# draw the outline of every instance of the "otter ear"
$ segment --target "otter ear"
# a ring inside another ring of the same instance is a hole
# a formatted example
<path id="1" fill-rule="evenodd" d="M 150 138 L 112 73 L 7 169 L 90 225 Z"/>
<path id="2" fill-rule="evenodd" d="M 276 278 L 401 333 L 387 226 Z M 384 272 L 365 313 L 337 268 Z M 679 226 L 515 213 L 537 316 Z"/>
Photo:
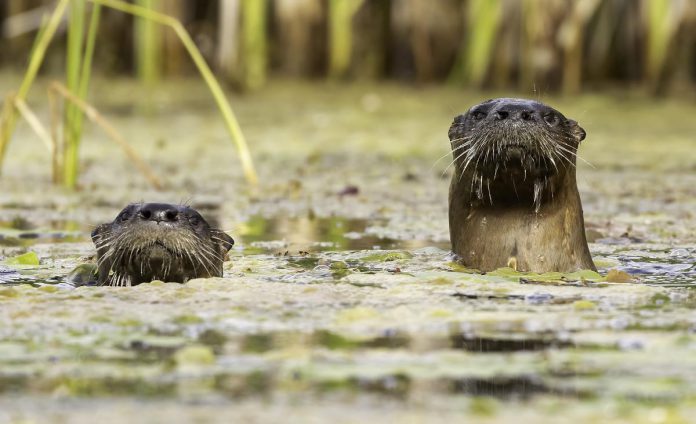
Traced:
<path id="1" fill-rule="evenodd" d="M 221 253 L 226 253 L 231 249 L 234 244 L 233 238 L 224 232 L 216 229 L 212 229 L 211 233 L 213 241 L 217 243 L 220 249 Z"/>
<path id="2" fill-rule="evenodd" d="M 578 143 L 585 139 L 586 135 L 586 133 L 584 129 L 580 127 L 576 121 L 572 120 L 568 120 L 568 125 L 571 129 L 571 133 L 574 137 Z"/>
<path id="3" fill-rule="evenodd" d="M 110 228 L 110 224 L 102 224 L 98 226 L 91 232 L 91 238 L 93 242 L 93 243 L 97 244 L 101 237 L 103 233 L 107 232 Z"/>
<path id="4" fill-rule="evenodd" d="M 468 115 L 468 111 L 467 113 L 458 115 L 454 118 L 453 122 L 450 127 L 448 132 L 448 136 L 450 140 L 461 136 L 460 132 L 459 127 L 465 122 Z"/>
<path id="5" fill-rule="evenodd" d="M 97 226 L 91 233 L 91 238 L 96 248 L 97 252 L 97 257 L 101 257 L 108 249 L 108 243 L 105 243 L 104 240 L 109 240 L 109 235 L 111 227 L 111 224 L 108 223 Z"/>

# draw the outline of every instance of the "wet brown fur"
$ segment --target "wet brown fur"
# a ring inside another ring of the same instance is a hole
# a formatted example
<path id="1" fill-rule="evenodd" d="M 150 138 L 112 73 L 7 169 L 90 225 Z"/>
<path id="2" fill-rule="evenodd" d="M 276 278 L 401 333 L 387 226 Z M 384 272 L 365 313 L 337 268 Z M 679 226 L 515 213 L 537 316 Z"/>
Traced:
<path id="1" fill-rule="evenodd" d="M 234 243 L 233 239 L 221 230 L 212 229 L 198 212 L 187 206 L 153 203 L 132 204 L 123 209 L 113 222 L 100 225 L 92 232 L 92 239 L 97 249 L 98 285 L 130 286 L 154 280 L 183 283 L 194 278 L 221 277 L 223 273 L 222 265 L 228 251 Z"/>
<path id="2" fill-rule="evenodd" d="M 551 271 L 568 272 L 583 269 L 595 269 L 589 251 L 585 235 L 582 206 L 576 183 L 576 163 L 577 149 L 585 134 L 575 121 L 567 119 L 557 111 L 539 102 L 517 99 L 494 99 L 472 107 L 467 113 L 456 118 L 449 131 L 453 151 L 455 171 L 451 182 L 449 200 L 450 233 L 453 251 L 467 267 L 487 271 L 507 266 L 523 271 L 542 273 Z"/>

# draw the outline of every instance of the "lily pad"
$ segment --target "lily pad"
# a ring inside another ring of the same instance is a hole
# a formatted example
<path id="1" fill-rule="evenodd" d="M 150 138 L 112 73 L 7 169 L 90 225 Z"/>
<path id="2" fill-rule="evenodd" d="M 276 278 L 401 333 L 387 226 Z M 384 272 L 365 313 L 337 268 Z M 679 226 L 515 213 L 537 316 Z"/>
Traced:
<path id="1" fill-rule="evenodd" d="M 35 252 L 31 251 L 20 255 L 4 260 L 4 264 L 24 267 L 34 267 L 39 265 L 40 263 L 38 255 Z"/>

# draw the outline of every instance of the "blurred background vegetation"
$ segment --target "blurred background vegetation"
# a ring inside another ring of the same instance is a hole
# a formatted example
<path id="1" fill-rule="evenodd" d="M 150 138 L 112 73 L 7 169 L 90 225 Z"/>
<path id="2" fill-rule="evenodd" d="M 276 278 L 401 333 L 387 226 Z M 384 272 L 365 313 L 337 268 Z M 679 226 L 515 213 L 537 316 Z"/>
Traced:
<path id="1" fill-rule="evenodd" d="M 163 81 L 203 78 L 222 117 L 229 137 L 235 143 L 247 182 L 256 185 L 258 177 L 244 135 L 229 102 L 230 91 L 258 93 L 273 80 L 304 81 L 306 94 L 326 80 L 337 86 L 357 82 L 379 85 L 386 81 L 397 87 L 438 87 L 457 93 L 485 92 L 539 98 L 552 93 L 572 99 L 575 94 L 619 89 L 654 96 L 692 97 L 696 89 L 696 0 L 189 0 L 7 0 L 0 10 L 0 70 L 4 87 L 13 87 L 5 94 L 0 121 L 0 173 L 19 117 L 26 121 L 50 151 L 54 182 L 75 189 L 80 173 L 80 148 L 85 118 L 100 127 L 118 145 L 154 188 L 162 185 L 140 154 L 111 122 L 88 102 L 105 97 L 104 91 L 89 93 L 92 76 L 104 81 L 133 77 L 137 86 L 147 89 L 137 96 L 147 101 Z M 37 75 L 53 82 L 36 115 L 25 101 Z"/>
<path id="2" fill-rule="evenodd" d="M 245 91 L 261 87 L 271 78 L 331 79 L 338 80 L 395 80 L 407 83 L 446 83 L 473 87 L 573 94 L 585 89 L 599 90 L 609 86 L 641 87 L 658 96 L 673 93 L 696 84 L 696 0 L 232 0 L 132 0 L 134 4 L 172 16 L 183 24 L 216 74 L 231 87 Z M 169 28 L 106 7 L 101 10 L 93 64 L 96 72 L 108 75 L 133 75 L 152 86 L 161 79 L 197 73 L 177 35 Z M 24 72 L 37 33 L 58 2 L 47 0 L 5 0 L 0 13 L 2 34 L 1 67 Z M 86 34 L 93 3 L 83 0 L 73 0 L 73 13 L 66 14 L 40 72 L 60 74 L 72 62 L 68 56 L 86 48 L 75 34 Z M 79 89 L 68 77 L 68 87 Z"/>

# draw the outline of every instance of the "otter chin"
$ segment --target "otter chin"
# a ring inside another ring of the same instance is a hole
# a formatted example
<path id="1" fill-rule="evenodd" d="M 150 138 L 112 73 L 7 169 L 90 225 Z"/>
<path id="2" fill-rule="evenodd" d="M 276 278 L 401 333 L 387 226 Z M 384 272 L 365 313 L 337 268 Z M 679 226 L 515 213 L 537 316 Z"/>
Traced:
<path id="1" fill-rule="evenodd" d="M 221 230 L 213 229 L 197 211 L 187 206 L 157 203 L 128 204 L 112 222 L 100 225 L 92 232 L 92 238 L 97 250 L 97 277 L 99 285 L 131 286 L 155 280 L 183 283 L 194 278 L 221 277 L 223 273 L 223 263 L 228 252 L 235 240 Z"/>
<path id="2" fill-rule="evenodd" d="M 576 182 L 576 162 L 578 146 L 586 134 L 576 121 L 567 118 L 558 111 L 540 102 L 522 99 L 499 98 L 489 100 L 474 106 L 465 113 L 456 117 L 449 130 L 454 169 L 449 196 L 449 220 L 452 249 L 464 265 L 484 272 L 503 267 L 510 267 L 523 272 L 570 272 L 582 269 L 595 269 L 586 240 L 581 202 Z"/>

